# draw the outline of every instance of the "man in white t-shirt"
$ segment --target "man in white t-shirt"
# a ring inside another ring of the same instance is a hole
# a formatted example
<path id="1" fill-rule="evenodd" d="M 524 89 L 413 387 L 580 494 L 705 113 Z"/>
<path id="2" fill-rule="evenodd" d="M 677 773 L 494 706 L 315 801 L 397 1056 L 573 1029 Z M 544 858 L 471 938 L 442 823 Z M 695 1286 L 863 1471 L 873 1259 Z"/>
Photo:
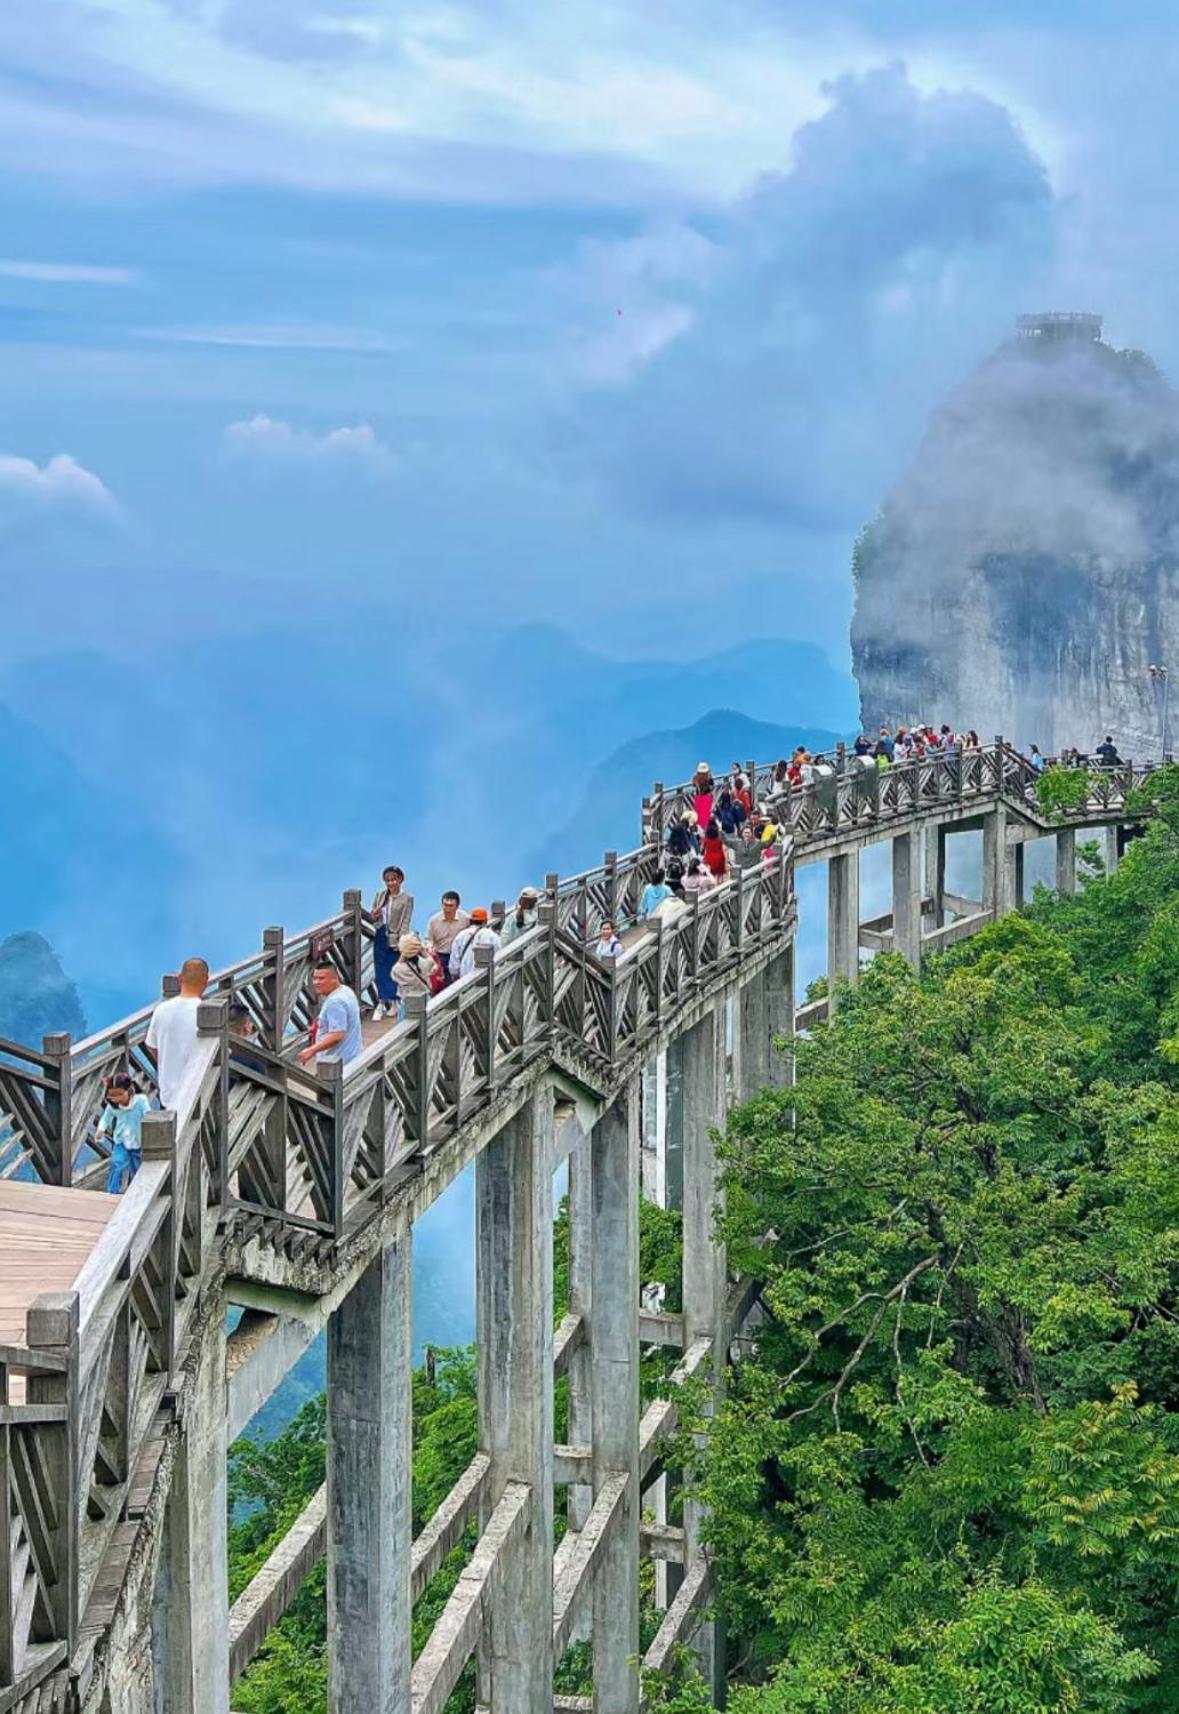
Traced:
<path id="1" fill-rule="evenodd" d="M 174 1108 L 185 1073 L 197 1046 L 197 1012 L 209 980 L 209 967 L 203 958 L 188 958 L 180 969 L 180 994 L 160 1003 L 154 1010 L 145 1041 L 146 1050 L 157 1067 L 160 1100 L 163 1107 Z"/>

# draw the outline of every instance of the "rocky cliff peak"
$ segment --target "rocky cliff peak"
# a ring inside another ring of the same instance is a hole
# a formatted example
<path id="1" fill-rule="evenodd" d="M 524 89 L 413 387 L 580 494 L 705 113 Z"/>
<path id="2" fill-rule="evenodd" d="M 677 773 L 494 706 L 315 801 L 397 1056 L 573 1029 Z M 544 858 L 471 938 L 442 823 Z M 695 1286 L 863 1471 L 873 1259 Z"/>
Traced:
<path id="1" fill-rule="evenodd" d="M 1021 317 L 1017 336 L 1005 343 L 938 409 L 909 467 L 857 544 L 854 557 L 856 600 L 851 641 L 865 727 L 928 717 L 1051 747 L 1113 735 L 1124 755 L 1158 755 L 1160 747 L 1160 695 L 1147 667 L 1179 654 L 1179 398 L 1142 352 L 1117 350 L 1101 340 L 1099 317 L 1054 315 Z"/>

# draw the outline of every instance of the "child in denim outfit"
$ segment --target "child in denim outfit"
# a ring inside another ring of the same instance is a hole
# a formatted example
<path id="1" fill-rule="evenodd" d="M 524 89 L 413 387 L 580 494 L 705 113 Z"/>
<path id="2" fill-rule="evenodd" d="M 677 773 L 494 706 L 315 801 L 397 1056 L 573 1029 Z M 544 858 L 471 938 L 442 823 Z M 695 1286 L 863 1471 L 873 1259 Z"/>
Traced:
<path id="1" fill-rule="evenodd" d="M 142 1159 L 141 1129 L 144 1115 L 150 1110 L 147 1096 L 136 1091 L 130 1077 L 123 1072 L 109 1078 L 106 1088 L 107 1100 L 95 1137 L 111 1141 L 110 1166 L 107 1188 L 108 1193 L 120 1194 L 139 1170 Z"/>

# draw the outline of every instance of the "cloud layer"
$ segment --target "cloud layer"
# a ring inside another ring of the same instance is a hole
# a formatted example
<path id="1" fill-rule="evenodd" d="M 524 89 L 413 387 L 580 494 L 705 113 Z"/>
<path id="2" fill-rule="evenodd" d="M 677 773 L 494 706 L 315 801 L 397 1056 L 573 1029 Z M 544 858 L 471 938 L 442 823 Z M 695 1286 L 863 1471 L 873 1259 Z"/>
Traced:
<path id="1" fill-rule="evenodd" d="M 912 433 L 941 386 L 1020 309 L 1051 247 L 1055 206 L 1046 173 L 1003 106 L 969 91 L 920 92 L 901 65 L 839 79 L 829 90 L 829 111 L 796 133 L 790 170 L 766 175 L 718 219 L 697 218 L 693 230 L 708 229 L 707 261 L 673 228 L 649 237 L 663 256 L 663 271 L 648 255 L 636 317 L 654 330 L 649 362 L 626 364 L 624 385 L 585 404 L 580 425 L 596 463 L 626 502 L 664 518 L 753 517 L 826 528 L 854 526 L 892 472 L 899 430 Z"/>
<path id="2" fill-rule="evenodd" d="M 115 515 L 118 509 L 113 495 L 100 478 L 66 454 L 54 455 L 43 467 L 27 457 L 0 453 L 0 505 L 31 505 L 53 510 L 80 510 L 100 513 L 108 517 Z"/>
<path id="3" fill-rule="evenodd" d="M 338 427 L 320 434 L 295 428 L 288 422 L 259 413 L 250 418 L 232 423 L 224 431 L 224 446 L 229 453 L 240 458 L 257 460 L 271 466 L 360 468 L 383 477 L 395 475 L 399 461 L 368 424 Z"/>

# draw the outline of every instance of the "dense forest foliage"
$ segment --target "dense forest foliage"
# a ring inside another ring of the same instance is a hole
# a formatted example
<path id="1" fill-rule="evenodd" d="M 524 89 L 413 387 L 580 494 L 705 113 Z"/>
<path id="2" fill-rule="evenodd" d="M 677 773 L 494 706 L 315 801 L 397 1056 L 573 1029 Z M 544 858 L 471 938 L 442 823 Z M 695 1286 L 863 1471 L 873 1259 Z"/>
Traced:
<path id="1" fill-rule="evenodd" d="M 711 1509 L 712 1546 L 725 1609 L 732 1708 L 739 1714 L 1157 1714 L 1179 1703 L 1179 769 L 1162 771 L 1149 790 L 1154 817 L 1112 876 L 1087 849 L 1083 888 L 1070 900 L 1039 893 L 1029 908 L 933 960 L 918 980 L 899 958 L 878 956 L 826 1025 L 798 1045 L 796 1086 L 760 1097 L 731 1116 L 723 1146 L 730 1269 L 762 1279 L 757 1340 L 735 1367 L 702 1454 L 689 1434 L 677 1450 Z M 236 1593 L 323 1478 L 323 1405 L 318 1399 L 271 1445 L 234 1450 L 232 1500 L 255 1508 L 232 1532 L 231 1573 Z M 419 1529 L 471 1457 L 477 1431 L 471 1354 L 449 1351 L 415 1378 L 414 1526 Z M 323 1568 L 319 1568 L 233 1697 L 242 1714 L 318 1714 L 325 1704 Z M 679 1219 L 644 1207 L 642 1273 L 678 1302 Z M 684 1714 L 705 1704 L 692 1677 L 647 1688 L 650 1702 Z M 419 1642 L 458 1575 L 461 1547 L 418 1607 Z M 565 1217 L 554 1231 L 558 1313 L 565 1307 Z M 562 1665 L 561 1690 L 586 1690 L 584 1649 Z M 644 1378 L 650 1391 L 668 1357 L 660 1352 Z M 654 1624 L 645 1585 L 644 1641 Z"/>
<path id="2" fill-rule="evenodd" d="M 799 1045 L 796 1086 L 733 1114 L 725 1142 L 729 1265 L 761 1276 L 764 1318 L 754 1358 L 737 1366 L 701 1472 L 726 1608 L 735 1714 L 1161 1714 L 1179 1703 L 1179 1101 L 1179 770 L 1167 770 L 1150 789 L 1161 811 L 1110 877 L 1094 871 L 1075 899 L 1039 895 L 1024 916 L 1009 917 L 934 961 L 919 981 L 897 957 L 878 957 L 827 1025 Z"/>

